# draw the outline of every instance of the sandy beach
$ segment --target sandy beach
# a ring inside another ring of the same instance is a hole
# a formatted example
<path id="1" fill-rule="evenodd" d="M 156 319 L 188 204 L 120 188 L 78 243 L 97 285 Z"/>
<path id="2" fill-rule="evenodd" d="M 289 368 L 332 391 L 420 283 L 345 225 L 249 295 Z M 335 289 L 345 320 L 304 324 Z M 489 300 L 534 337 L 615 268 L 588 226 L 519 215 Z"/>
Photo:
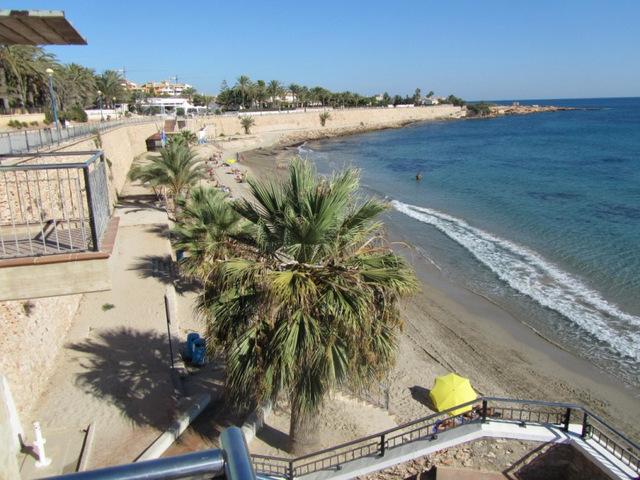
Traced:
<path id="1" fill-rule="evenodd" d="M 410 249 L 403 251 L 412 262 L 422 283 L 422 291 L 404 304 L 405 329 L 400 342 L 397 365 L 388 377 L 389 411 L 373 415 L 371 406 L 354 407 L 358 402 L 340 395 L 328 402 L 323 418 L 324 428 L 320 444 L 324 447 L 347 441 L 388 428 L 389 421 L 399 424 L 434 413 L 428 406 L 428 391 L 436 377 L 453 371 L 470 379 L 479 395 L 540 401 L 551 401 L 583 404 L 637 442 L 640 435 L 635 419 L 640 410 L 640 392 L 622 385 L 585 361 L 551 344 L 496 305 L 443 277 L 437 269 L 416 256 Z M 292 138 L 297 143 L 304 141 L 305 132 L 284 132 L 278 137 L 257 135 L 229 149 L 230 144 L 217 144 L 227 157 L 241 151 L 244 159 L 238 166 L 257 179 L 276 178 L 287 172 L 283 168 L 289 158 L 298 154 L 297 148 L 291 146 Z M 287 406 L 281 406 L 267 421 L 263 438 L 260 433 L 251 445 L 252 453 L 283 455 L 284 435 L 268 435 L 273 429 L 285 435 L 288 430 Z M 238 184 L 238 194 L 246 193 L 246 184 Z"/>
<path id="2" fill-rule="evenodd" d="M 436 377 L 452 371 L 469 378 L 479 395 L 532 400 L 582 403 L 637 443 L 640 438 L 640 428 L 635 421 L 640 410 L 640 392 L 622 386 L 585 362 L 552 345 L 493 304 L 449 281 L 409 250 L 405 250 L 422 282 L 422 291 L 403 304 L 405 330 L 401 336 L 396 366 L 386 382 L 389 393 L 389 411 L 338 393 L 328 401 L 322 416 L 319 444 L 323 447 L 339 444 L 432 414 L 426 395 Z M 67 346 L 55 361 L 56 366 L 45 391 L 25 419 L 48 419 L 48 428 L 68 425 L 70 412 L 74 412 L 74 421 L 79 427 L 95 421 L 99 425 L 89 469 L 134 461 L 167 426 L 181 403 L 172 392 L 167 361 L 160 361 L 162 337 L 167 333 L 163 297 L 172 278 L 169 243 L 165 234 L 170 222 L 154 202 L 119 207 L 123 231 L 118 254 L 127 255 L 134 260 L 118 263 L 114 290 L 85 295 L 68 334 Z M 205 184 L 226 184 L 234 197 L 247 194 L 247 184 L 235 178 L 243 173 L 257 179 L 274 179 L 286 172 L 287 159 L 298 152 L 289 145 L 305 140 L 305 132 L 291 130 L 244 135 L 196 146 L 196 151 L 203 160 L 217 154 L 222 160 L 240 158 L 231 166 L 209 163 L 213 175 Z M 214 409 L 202 415 L 167 455 L 214 446 L 220 426 L 230 423 L 222 394 L 219 363 L 194 372 L 183 382 L 194 391 L 212 393 Z M 264 428 L 250 444 L 251 453 L 282 455 L 289 423 L 286 405 L 276 405 Z M 193 312 L 194 290 L 177 288 L 177 324 L 172 327 L 182 343 L 190 332 L 203 332 L 202 320 Z M 138 185 L 126 186 L 124 196 L 150 193 Z M 127 330 L 137 339 L 125 341 Z M 115 350 L 107 355 L 104 345 Z"/>

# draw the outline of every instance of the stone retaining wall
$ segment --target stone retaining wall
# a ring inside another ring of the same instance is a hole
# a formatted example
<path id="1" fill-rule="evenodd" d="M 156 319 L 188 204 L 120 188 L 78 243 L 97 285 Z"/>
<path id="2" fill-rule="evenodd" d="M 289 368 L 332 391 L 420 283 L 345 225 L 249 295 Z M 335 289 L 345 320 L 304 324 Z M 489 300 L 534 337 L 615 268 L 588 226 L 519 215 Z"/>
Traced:
<path id="1" fill-rule="evenodd" d="M 438 105 L 436 106 L 405 108 L 376 108 L 366 109 L 328 110 L 330 117 L 326 122 L 325 130 L 359 127 L 378 128 L 382 125 L 399 125 L 405 123 L 425 121 L 437 119 L 458 118 L 465 114 L 460 107 L 449 105 Z M 289 130 L 322 129 L 319 116 L 322 110 L 272 114 L 247 113 L 256 121 L 250 130 L 252 134 Z M 207 136 L 214 137 L 241 135 L 245 133 L 240 121 L 240 115 L 226 115 L 201 119 L 190 120 L 187 124 L 189 129 L 196 131 L 203 127 L 208 125 Z"/>

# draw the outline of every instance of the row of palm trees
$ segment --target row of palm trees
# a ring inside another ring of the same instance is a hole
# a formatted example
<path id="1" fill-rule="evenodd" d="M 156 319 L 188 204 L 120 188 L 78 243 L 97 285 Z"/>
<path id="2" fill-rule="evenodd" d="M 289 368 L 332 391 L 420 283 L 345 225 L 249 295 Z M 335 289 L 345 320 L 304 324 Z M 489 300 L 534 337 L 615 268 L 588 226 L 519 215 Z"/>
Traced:
<path id="1" fill-rule="evenodd" d="M 398 95 L 391 97 L 387 92 L 380 98 L 364 96 L 349 91 L 341 92 L 332 92 L 320 86 L 310 88 L 293 83 L 286 86 L 276 79 L 267 83 L 263 80 L 252 81 L 248 76 L 242 75 L 236 79 L 235 85 L 231 89 L 224 80 L 216 101 L 223 109 L 234 109 L 291 108 L 314 106 L 330 106 L 335 108 L 348 107 L 379 106 L 406 104 L 414 104 L 418 102 L 420 89 L 416 89 L 417 95 L 402 97 Z"/>
<path id="2" fill-rule="evenodd" d="M 240 409 L 248 409 L 285 396 L 291 405 L 290 450 L 297 455 L 313 447 L 313 437 L 319 410 L 330 392 L 347 385 L 362 389 L 383 376 L 392 367 L 396 349 L 396 336 L 402 322 L 398 305 L 400 300 L 417 289 L 416 277 L 405 259 L 392 251 L 386 241 L 378 216 L 388 209 L 388 204 L 376 198 L 361 199 L 359 195 L 359 172 L 351 168 L 327 178 L 317 176 L 310 162 L 292 158 L 286 178 L 275 182 L 262 182 L 248 178 L 251 199 L 229 199 L 217 189 L 197 185 L 205 176 L 202 162 L 184 141 L 171 141 L 158 155 L 149 156 L 149 163 L 131 168 L 130 177 L 164 189 L 175 199 L 177 224 L 172 233 L 175 248 L 186 253 L 180 264 L 182 272 L 197 281 L 200 286 L 197 309 L 205 320 L 210 349 L 223 355 L 226 365 L 225 382 L 230 405 Z"/>
<path id="3" fill-rule="evenodd" d="M 101 100 L 106 107 L 129 100 L 129 95 L 123 85 L 123 80 L 119 72 L 112 70 L 107 70 L 97 75 L 94 70 L 74 63 L 63 65 L 58 63 L 55 56 L 36 46 L 12 46 L 0 45 L 0 98 L 5 112 L 16 108 L 24 113 L 28 110 L 52 105 L 49 87 L 48 69 L 53 70 L 52 78 L 55 86 L 56 101 L 61 112 L 77 107 L 82 109 L 97 106 Z"/>

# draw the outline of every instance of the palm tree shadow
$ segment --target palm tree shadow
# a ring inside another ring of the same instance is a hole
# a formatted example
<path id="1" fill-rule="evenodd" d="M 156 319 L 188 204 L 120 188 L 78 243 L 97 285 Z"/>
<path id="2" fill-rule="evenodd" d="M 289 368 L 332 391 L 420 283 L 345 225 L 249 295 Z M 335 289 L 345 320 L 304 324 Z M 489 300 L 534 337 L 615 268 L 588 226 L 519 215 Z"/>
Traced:
<path id="1" fill-rule="evenodd" d="M 256 434 L 258 439 L 270 446 L 284 451 L 288 448 L 289 436 L 287 433 L 277 429 L 271 426 L 266 423 L 261 427 Z"/>
<path id="2" fill-rule="evenodd" d="M 189 292 L 197 291 L 199 286 L 197 282 L 181 275 L 177 264 L 168 253 L 167 255 L 145 255 L 137 258 L 136 262 L 129 270 L 138 271 L 138 276 L 142 278 L 154 278 L 166 285 L 173 284 L 178 294 L 183 294 Z"/>
<path id="3" fill-rule="evenodd" d="M 419 402 L 428 408 L 434 411 L 438 411 L 434 405 L 429 395 L 431 390 L 421 386 L 417 386 L 410 387 L 411 395 L 413 399 Z"/>
<path id="4" fill-rule="evenodd" d="M 170 361 L 168 337 L 152 330 L 142 331 L 124 327 L 103 331 L 89 339 L 65 346 L 80 353 L 79 362 L 84 370 L 75 377 L 75 384 L 89 394 L 99 399 L 114 405 L 134 424 L 140 426 L 149 425 L 158 428 L 165 428 L 171 423 L 174 406 L 172 382 L 169 375 Z"/>

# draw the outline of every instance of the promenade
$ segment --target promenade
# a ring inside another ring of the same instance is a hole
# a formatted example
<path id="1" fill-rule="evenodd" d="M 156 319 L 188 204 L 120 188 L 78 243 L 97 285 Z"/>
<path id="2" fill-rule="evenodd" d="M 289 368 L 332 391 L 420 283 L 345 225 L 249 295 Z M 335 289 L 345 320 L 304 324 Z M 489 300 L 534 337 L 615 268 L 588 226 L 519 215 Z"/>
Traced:
<path id="1" fill-rule="evenodd" d="M 30 417 L 40 422 L 43 434 L 47 440 L 46 453 L 53 461 L 49 467 L 35 468 L 35 456 L 26 453 L 21 460 L 21 473 L 23 480 L 73 472 L 78 462 L 83 439 L 87 438 L 83 458 L 83 467 L 89 470 L 106 466 L 132 462 L 173 422 L 176 411 L 181 407 L 170 374 L 170 356 L 165 295 L 173 296 L 173 265 L 168 237 L 169 223 L 164 208 L 147 189 L 136 184 L 127 183 L 122 190 L 121 202 L 116 206 L 114 215 L 119 218 L 118 236 L 114 252 L 113 288 L 108 291 L 85 294 L 43 394 L 35 406 Z M 186 338 L 185 330 L 177 323 L 182 316 L 186 330 L 194 325 L 190 315 L 190 301 L 184 296 L 178 302 L 172 301 L 172 334 L 175 348 L 179 338 Z M 197 393 L 203 388 L 214 388 L 210 382 L 205 385 L 194 380 L 186 383 Z M 26 446 L 33 445 L 33 427 L 24 424 Z M 178 303 L 184 311 L 178 314 Z"/>

